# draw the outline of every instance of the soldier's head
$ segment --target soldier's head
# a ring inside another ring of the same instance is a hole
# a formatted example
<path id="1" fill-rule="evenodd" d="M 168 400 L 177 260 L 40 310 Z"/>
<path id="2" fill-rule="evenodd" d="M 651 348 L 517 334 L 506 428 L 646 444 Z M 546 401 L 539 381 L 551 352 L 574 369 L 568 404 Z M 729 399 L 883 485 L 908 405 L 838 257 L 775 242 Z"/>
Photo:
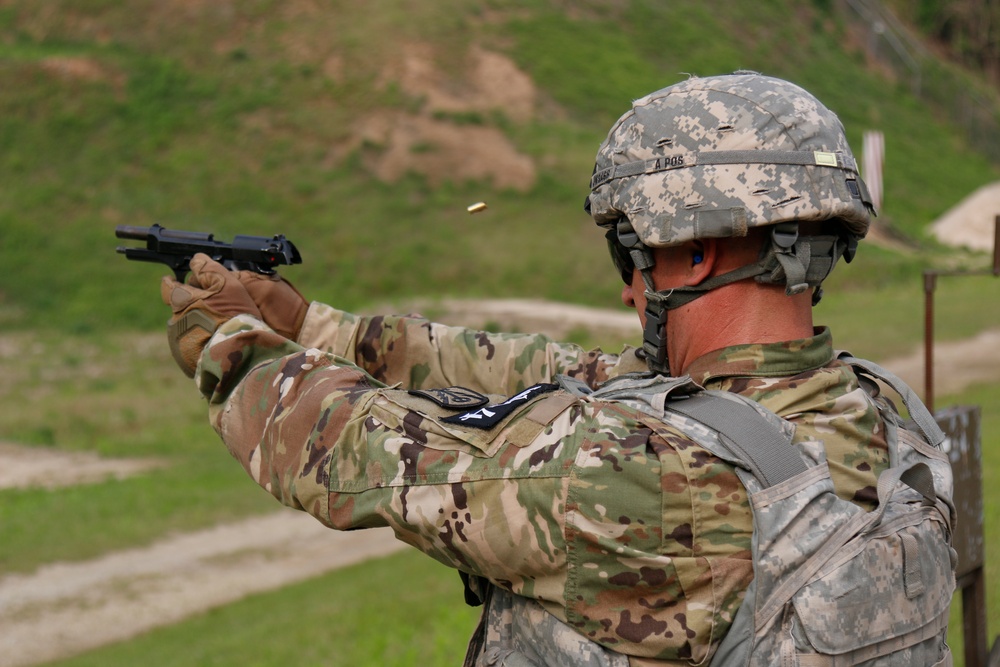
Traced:
<path id="1" fill-rule="evenodd" d="M 683 305 L 712 290 L 737 281 L 752 280 L 761 285 L 782 285 L 789 296 L 812 290 L 814 304 L 822 294 L 820 286 L 841 256 L 850 262 L 859 239 L 866 234 L 874 210 L 838 118 L 811 94 L 790 82 L 750 72 L 739 72 L 729 75 L 690 79 L 640 98 L 612 127 L 597 156 L 586 209 L 605 232 L 614 261 L 626 283 L 632 283 L 634 270 L 643 278 L 646 305 L 644 347 L 654 370 L 666 371 L 666 353 L 663 329 L 667 311 Z M 653 269 L 660 249 L 691 248 L 711 238 L 734 249 L 749 245 L 756 260 L 695 285 L 654 286 Z"/>

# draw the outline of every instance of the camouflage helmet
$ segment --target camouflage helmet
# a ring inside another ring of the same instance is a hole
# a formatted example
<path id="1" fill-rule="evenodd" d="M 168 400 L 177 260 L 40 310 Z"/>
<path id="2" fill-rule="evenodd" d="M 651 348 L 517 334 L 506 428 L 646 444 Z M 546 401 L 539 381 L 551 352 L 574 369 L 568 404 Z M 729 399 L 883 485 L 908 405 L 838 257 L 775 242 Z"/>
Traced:
<path id="1" fill-rule="evenodd" d="M 642 97 L 612 128 L 598 152 L 586 209 L 606 233 L 611 256 L 625 283 L 631 285 L 637 268 L 647 289 L 642 350 L 652 371 L 670 373 L 666 337 L 667 313 L 727 284 L 750 279 L 765 285 L 784 285 L 786 294 L 795 296 L 811 288 L 814 305 L 822 296 L 821 285 L 841 257 L 851 262 L 859 238 L 865 236 L 874 210 L 838 118 L 812 95 L 792 83 L 751 72 L 739 72 L 729 75 L 693 78 Z M 771 227 L 757 262 L 710 277 L 696 285 L 657 289 L 651 272 L 655 261 L 653 249 L 680 245 L 694 239 L 745 237 L 751 228 Z M 805 236 L 800 236 L 800 222 L 832 220 Z"/>
<path id="2" fill-rule="evenodd" d="M 626 217 L 643 245 L 654 248 L 678 245 L 693 239 L 746 236 L 748 229 L 791 221 L 837 220 L 856 239 L 865 236 L 873 209 L 838 117 L 808 92 L 786 81 L 748 71 L 727 75 L 690 79 L 650 94 L 634 102 L 631 110 L 618 119 L 598 151 L 588 204 L 589 212 L 599 226 L 611 228 Z"/>

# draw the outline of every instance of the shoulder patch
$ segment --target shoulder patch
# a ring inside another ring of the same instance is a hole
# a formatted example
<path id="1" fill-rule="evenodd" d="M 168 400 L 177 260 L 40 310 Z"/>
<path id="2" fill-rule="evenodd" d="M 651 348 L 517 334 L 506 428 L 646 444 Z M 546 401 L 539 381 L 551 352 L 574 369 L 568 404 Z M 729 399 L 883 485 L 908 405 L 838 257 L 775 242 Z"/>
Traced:
<path id="1" fill-rule="evenodd" d="M 456 386 L 451 387 L 417 390 L 408 390 L 409 394 L 428 399 L 432 401 L 442 408 L 457 410 L 463 409 L 467 410 L 485 405 L 490 401 L 488 397 L 470 389 Z"/>
<path id="2" fill-rule="evenodd" d="M 480 429 L 488 429 L 492 428 L 518 408 L 533 400 L 540 395 L 558 389 L 560 385 L 543 383 L 534 385 L 499 404 L 486 406 L 469 412 L 445 418 L 442 421 L 447 423 Z"/>

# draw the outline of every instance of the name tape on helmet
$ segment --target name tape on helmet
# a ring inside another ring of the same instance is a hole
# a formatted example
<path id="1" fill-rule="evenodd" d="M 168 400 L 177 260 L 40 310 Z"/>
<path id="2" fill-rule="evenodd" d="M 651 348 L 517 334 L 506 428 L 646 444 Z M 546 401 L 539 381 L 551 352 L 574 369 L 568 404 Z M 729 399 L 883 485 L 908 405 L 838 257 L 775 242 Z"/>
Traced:
<path id="1" fill-rule="evenodd" d="M 737 151 L 717 151 L 677 154 L 611 166 L 596 172 L 592 177 L 590 186 L 592 190 L 613 180 L 639 175 L 645 175 L 699 165 L 749 164 L 778 164 L 829 167 L 840 169 L 858 174 L 856 160 L 839 152 L 810 151 L 739 150 Z"/>

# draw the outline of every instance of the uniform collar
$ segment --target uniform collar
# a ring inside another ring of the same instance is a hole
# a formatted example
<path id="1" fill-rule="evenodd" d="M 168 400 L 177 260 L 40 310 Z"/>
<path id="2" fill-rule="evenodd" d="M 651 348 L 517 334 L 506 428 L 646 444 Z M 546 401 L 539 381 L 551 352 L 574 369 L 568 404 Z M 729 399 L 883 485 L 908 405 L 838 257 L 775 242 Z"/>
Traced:
<path id="1" fill-rule="evenodd" d="M 694 381 L 703 386 L 712 380 L 727 377 L 776 377 L 791 376 L 820 368 L 830 363 L 834 357 L 830 330 L 826 327 L 815 328 L 813 337 L 776 343 L 736 345 L 711 352 L 695 360 L 685 371 Z"/>

